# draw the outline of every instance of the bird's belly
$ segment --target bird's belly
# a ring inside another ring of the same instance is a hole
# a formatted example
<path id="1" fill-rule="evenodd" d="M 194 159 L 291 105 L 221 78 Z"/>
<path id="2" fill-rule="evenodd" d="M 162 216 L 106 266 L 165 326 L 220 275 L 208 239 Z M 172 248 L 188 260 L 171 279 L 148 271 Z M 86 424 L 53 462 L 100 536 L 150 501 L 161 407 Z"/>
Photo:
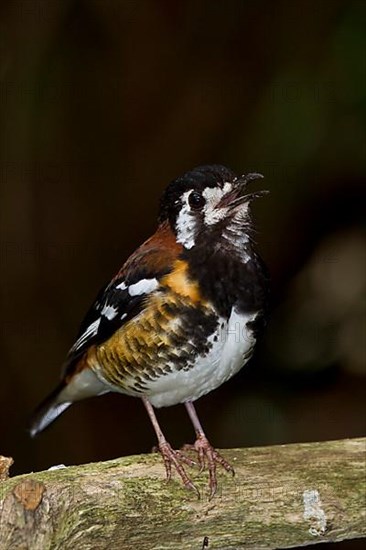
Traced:
<path id="1" fill-rule="evenodd" d="M 254 320 L 257 314 L 238 314 L 234 308 L 228 322 L 220 319 L 217 330 L 209 337 L 209 341 L 212 345 L 206 355 L 198 355 L 188 370 L 182 370 L 174 369 L 170 372 L 149 383 L 146 393 L 151 403 L 156 407 L 169 406 L 187 401 L 193 401 L 215 389 L 239 371 L 249 359 L 252 354 L 255 342 L 255 338 L 248 324 Z"/>
<path id="2" fill-rule="evenodd" d="M 249 326 L 257 314 L 238 314 L 234 307 L 229 320 L 219 318 L 213 309 L 204 306 L 187 307 L 176 299 L 157 296 L 155 307 L 148 308 L 138 317 L 89 354 L 88 363 L 98 377 L 110 390 L 137 396 L 147 396 L 155 407 L 168 406 L 190 400 L 194 400 L 218 387 L 232 376 L 244 365 L 251 355 L 255 342 L 254 336 Z"/>

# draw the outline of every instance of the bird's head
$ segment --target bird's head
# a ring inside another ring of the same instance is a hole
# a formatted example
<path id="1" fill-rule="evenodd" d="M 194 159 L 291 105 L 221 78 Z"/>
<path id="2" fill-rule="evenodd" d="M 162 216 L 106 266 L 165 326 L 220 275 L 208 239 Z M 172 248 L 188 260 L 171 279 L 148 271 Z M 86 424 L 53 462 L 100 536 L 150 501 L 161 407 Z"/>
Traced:
<path id="1" fill-rule="evenodd" d="M 163 222 L 168 220 L 178 242 L 182 244 L 188 250 L 198 246 L 208 247 L 213 238 L 215 243 L 225 241 L 229 244 L 244 242 L 249 239 L 252 226 L 249 209 L 253 200 L 268 193 L 266 190 L 247 194 L 247 186 L 250 181 L 262 178 L 260 174 L 252 173 L 239 177 L 229 169 L 220 165 L 199 166 L 174 180 L 166 188 L 161 201 L 160 210 L 160 221 Z"/>

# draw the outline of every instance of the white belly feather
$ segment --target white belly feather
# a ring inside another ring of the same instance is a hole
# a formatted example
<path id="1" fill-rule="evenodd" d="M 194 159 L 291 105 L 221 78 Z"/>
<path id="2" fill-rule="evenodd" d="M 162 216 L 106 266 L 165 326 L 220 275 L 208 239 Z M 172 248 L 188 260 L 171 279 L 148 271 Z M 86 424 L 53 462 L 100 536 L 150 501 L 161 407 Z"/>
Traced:
<path id="1" fill-rule="evenodd" d="M 208 339 L 213 344 L 206 356 L 198 356 L 194 365 L 188 370 L 175 370 L 162 376 L 155 380 L 150 382 L 146 394 L 153 406 L 158 407 L 170 406 L 186 401 L 195 400 L 218 387 L 238 372 L 250 357 L 255 343 L 254 335 L 246 325 L 254 320 L 257 314 L 238 314 L 234 308 L 228 321 L 220 320 L 217 331 Z"/>

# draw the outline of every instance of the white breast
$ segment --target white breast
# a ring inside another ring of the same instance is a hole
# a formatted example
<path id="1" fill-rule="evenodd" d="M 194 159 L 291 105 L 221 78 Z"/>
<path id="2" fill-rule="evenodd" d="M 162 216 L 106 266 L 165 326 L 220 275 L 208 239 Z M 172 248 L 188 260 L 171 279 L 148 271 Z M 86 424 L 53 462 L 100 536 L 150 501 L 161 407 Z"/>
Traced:
<path id="1" fill-rule="evenodd" d="M 154 407 L 170 406 L 186 401 L 195 400 L 218 387 L 238 372 L 251 356 L 255 341 L 252 331 L 248 327 L 248 323 L 253 322 L 257 314 L 238 314 L 234 308 L 228 321 L 221 319 L 217 331 L 208 340 L 213 344 L 206 356 L 198 356 L 194 365 L 188 370 L 174 371 L 162 376 L 158 379 L 149 383 L 149 389 L 146 394 Z"/>

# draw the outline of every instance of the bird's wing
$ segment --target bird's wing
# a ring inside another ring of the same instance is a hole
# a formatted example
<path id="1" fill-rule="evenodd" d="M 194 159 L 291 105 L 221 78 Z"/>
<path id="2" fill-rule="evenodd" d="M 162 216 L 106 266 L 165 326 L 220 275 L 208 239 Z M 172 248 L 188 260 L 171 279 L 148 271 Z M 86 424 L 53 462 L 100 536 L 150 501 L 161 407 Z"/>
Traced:
<path id="1" fill-rule="evenodd" d="M 98 294 L 93 304 L 86 315 L 81 325 L 76 341 L 68 353 L 63 370 L 63 377 L 72 375 L 79 360 L 92 345 L 98 345 L 107 340 L 117 330 L 128 321 L 140 313 L 145 306 L 147 296 L 158 288 L 160 278 L 170 272 L 174 262 L 178 257 L 182 249 L 181 245 L 177 244 L 175 238 L 168 225 L 164 224 L 158 228 L 156 233 L 133 253 L 110 283 L 105 286 Z"/>

